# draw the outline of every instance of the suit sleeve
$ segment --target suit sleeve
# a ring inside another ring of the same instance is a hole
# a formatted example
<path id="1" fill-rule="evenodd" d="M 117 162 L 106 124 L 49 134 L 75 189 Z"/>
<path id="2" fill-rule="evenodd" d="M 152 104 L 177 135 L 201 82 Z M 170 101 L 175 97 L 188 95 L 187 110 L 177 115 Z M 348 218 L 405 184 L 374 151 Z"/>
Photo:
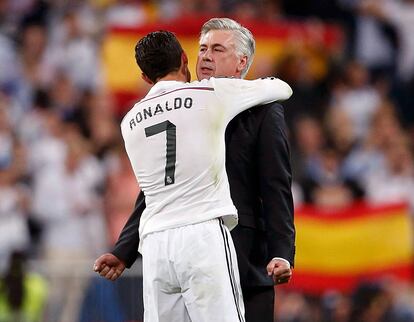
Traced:
<path id="1" fill-rule="evenodd" d="M 258 149 L 258 162 L 260 181 L 260 186 L 263 205 L 264 217 L 266 224 L 266 235 L 269 253 L 269 261 L 275 257 L 283 258 L 289 261 L 292 266 L 294 265 L 295 247 L 295 237 L 294 216 L 293 199 L 291 190 L 292 174 L 290 160 L 290 149 L 287 137 L 283 108 L 280 104 L 273 103 L 264 116 L 259 132 Z"/>
<path id="2" fill-rule="evenodd" d="M 122 230 L 113 250 L 111 253 L 120 259 L 124 262 L 127 268 L 130 268 L 138 257 L 139 233 L 139 224 L 141 216 L 146 206 L 144 193 L 141 191 L 138 196 L 135 205 L 135 207 L 132 213 L 127 222 Z"/>

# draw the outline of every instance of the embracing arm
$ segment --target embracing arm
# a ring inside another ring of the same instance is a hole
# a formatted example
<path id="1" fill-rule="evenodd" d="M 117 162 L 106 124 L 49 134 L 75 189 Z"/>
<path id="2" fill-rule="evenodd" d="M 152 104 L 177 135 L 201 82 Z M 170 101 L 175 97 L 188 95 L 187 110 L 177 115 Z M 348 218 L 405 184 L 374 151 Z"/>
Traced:
<path id="1" fill-rule="evenodd" d="M 228 118 L 228 122 L 238 114 L 254 106 L 263 106 L 271 102 L 287 100 L 292 94 L 292 89 L 288 84 L 280 79 L 272 77 L 253 80 L 249 80 L 229 78 L 214 78 L 210 79 L 214 87 L 215 94 L 223 106 L 218 106 L 221 113 L 225 113 Z"/>

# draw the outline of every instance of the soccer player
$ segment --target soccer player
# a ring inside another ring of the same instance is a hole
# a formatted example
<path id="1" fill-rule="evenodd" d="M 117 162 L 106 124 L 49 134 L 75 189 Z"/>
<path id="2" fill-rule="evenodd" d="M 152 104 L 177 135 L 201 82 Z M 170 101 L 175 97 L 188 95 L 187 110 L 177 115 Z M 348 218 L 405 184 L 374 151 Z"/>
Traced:
<path id="1" fill-rule="evenodd" d="M 128 112 L 121 123 L 121 131 L 132 167 L 146 199 L 146 208 L 140 219 L 139 232 L 140 237 L 139 250 L 143 257 L 143 268 L 145 321 L 199 321 L 244 321 L 244 307 L 240 286 L 236 255 L 229 230 L 237 225 L 237 212 L 232 202 L 225 167 L 225 144 L 224 137 L 226 126 L 235 115 L 253 106 L 289 98 L 292 93 L 291 88 L 284 82 L 276 78 L 247 81 L 239 79 L 212 78 L 198 82 L 188 83 L 190 76 L 187 65 L 187 58 L 179 43 L 171 32 L 152 32 L 139 41 L 136 47 L 136 59 L 145 81 L 154 85 L 147 95 Z"/>

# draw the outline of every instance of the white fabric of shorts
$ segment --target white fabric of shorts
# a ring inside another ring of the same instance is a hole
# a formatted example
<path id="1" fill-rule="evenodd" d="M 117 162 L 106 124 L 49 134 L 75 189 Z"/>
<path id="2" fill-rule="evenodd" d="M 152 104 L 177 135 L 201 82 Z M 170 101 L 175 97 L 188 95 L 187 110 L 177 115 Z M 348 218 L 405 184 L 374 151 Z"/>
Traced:
<path id="1" fill-rule="evenodd" d="M 142 242 L 143 268 L 144 322 L 244 322 L 244 307 L 239 278 L 236 255 L 231 235 L 220 219 L 213 220 L 148 234 Z"/>

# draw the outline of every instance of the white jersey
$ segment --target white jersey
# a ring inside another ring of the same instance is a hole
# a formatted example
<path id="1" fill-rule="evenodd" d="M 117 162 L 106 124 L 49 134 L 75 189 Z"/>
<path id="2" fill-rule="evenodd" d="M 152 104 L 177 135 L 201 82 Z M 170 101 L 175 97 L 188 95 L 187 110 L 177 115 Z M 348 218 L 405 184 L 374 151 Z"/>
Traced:
<path id="1" fill-rule="evenodd" d="M 238 79 L 218 78 L 187 83 L 172 81 L 162 81 L 155 84 L 146 97 L 136 104 L 126 115 L 121 124 L 121 128 L 126 150 L 139 185 L 145 195 L 146 207 L 140 219 L 139 232 L 141 241 L 149 233 L 201 222 L 222 216 L 227 228 L 232 229 L 237 223 L 237 211 L 231 199 L 228 180 L 225 168 L 225 130 L 227 125 L 235 115 L 253 106 L 290 98 L 292 91 L 288 84 L 276 78 L 260 79 L 251 81 Z"/>

